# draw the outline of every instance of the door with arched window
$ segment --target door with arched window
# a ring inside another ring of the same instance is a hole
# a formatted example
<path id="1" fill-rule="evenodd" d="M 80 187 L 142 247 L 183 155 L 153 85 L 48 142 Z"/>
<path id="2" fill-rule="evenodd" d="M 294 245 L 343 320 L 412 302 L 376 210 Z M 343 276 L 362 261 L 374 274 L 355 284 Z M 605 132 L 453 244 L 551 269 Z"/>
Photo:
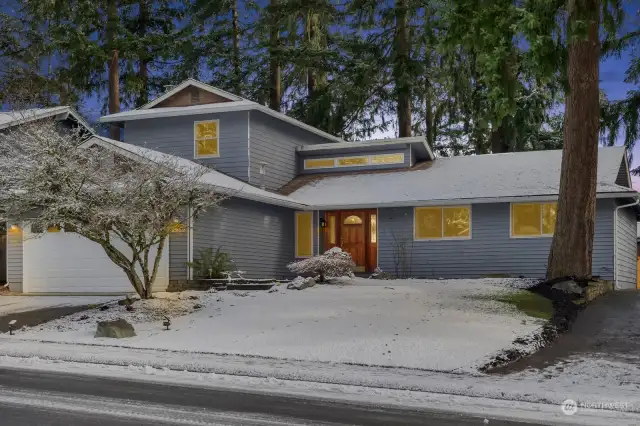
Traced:
<path id="1" fill-rule="evenodd" d="M 344 251 L 349 253 L 357 267 L 357 272 L 373 271 L 377 265 L 377 210 L 358 210 L 356 211 L 332 211 L 323 213 L 326 225 L 324 243 L 324 250 L 334 247 L 339 247 Z"/>

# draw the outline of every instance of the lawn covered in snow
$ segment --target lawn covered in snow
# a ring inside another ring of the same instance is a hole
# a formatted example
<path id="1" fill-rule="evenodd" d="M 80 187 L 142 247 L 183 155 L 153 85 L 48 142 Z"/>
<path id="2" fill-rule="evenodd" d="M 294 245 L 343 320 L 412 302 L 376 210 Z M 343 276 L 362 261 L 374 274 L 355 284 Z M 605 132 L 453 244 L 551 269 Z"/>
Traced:
<path id="1" fill-rule="evenodd" d="M 201 293 L 189 292 L 177 301 L 157 300 L 137 302 L 135 311 L 130 313 L 116 305 L 104 312 L 96 310 L 76 314 L 20 333 L 16 338 L 85 343 L 225 354 L 235 354 L 290 359 L 418 368 L 449 371 L 472 369 L 496 352 L 510 346 L 515 338 L 529 334 L 541 326 L 541 321 L 525 316 L 506 304 L 494 301 L 485 296 L 511 290 L 524 283 L 513 279 L 424 280 L 420 279 L 383 281 L 357 278 L 342 281 L 343 285 L 319 285 L 302 291 L 287 290 L 281 286 L 272 291 Z M 120 317 L 133 321 L 138 336 L 123 340 L 93 338 L 96 321 Z M 160 317 L 163 309 L 187 315 L 172 318 L 171 330 L 163 331 Z"/>

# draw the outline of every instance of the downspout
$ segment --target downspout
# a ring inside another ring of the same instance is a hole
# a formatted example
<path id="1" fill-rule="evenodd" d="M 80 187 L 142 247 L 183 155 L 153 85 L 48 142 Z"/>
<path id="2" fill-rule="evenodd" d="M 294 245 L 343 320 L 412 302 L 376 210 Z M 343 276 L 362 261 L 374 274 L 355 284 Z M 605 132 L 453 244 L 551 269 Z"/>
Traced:
<path id="1" fill-rule="evenodd" d="M 620 209 L 635 206 L 640 204 L 640 199 L 636 199 L 635 202 L 623 205 L 616 207 L 614 211 L 614 230 L 613 237 L 614 235 L 613 254 L 613 263 L 614 261 L 613 270 L 613 277 L 615 289 L 619 289 L 617 281 L 617 276 L 618 276 L 617 272 L 618 268 L 617 261 L 617 233 L 618 211 Z"/>

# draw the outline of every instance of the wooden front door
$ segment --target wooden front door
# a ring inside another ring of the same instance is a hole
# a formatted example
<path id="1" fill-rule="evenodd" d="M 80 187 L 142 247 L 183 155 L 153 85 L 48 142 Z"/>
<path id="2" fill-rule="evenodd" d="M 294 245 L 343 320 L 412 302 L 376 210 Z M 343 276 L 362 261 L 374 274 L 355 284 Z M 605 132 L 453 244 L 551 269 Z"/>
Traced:
<path id="1" fill-rule="evenodd" d="M 366 216 L 363 211 L 342 211 L 340 214 L 340 243 L 343 251 L 348 252 L 357 266 L 357 270 L 364 272 L 366 264 L 365 237 L 365 230 Z"/>

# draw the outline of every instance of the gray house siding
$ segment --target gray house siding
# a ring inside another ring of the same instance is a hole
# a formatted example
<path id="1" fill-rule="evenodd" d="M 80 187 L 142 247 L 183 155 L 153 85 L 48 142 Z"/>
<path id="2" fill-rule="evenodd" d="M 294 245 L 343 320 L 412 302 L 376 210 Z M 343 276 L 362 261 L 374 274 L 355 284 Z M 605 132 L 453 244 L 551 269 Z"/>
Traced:
<path id="1" fill-rule="evenodd" d="M 246 272 L 244 276 L 250 278 L 283 278 L 291 275 L 285 265 L 294 260 L 294 210 L 235 198 L 226 201 L 216 208 L 211 209 L 195 220 L 193 232 L 193 241 L 194 257 L 197 258 L 200 249 L 211 247 L 229 253 L 237 269 Z"/>
<path id="2" fill-rule="evenodd" d="M 627 289 L 635 289 L 637 285 L 637 222 L 635 212 L 630 208 L 622 208 L 618 210 L 618 217 L 616 227 L 617 239 L 616 244 L 617 248 L 616 253 L 617 272 L 616 283 L 616 288 Z"/>
<path id="3" fill-rule="evenodd" d="M 383 270 L 399 275 L 409 275 L 415 277 L 442 278 L 479 277 L 497 274 L 513 276 L 544 277 L 550 248 L 551 237 L 532 238 L 510 238 L 510 203 L 472 204 L 471 216 L 472 226 L 471 233 L 473 238 L 465 240 L 413 241 L 413 208 L 380 208 L 378 216 L 379 266 Z M 613 279 L 613 202 L 609 200 L 598 200 L 593 259 L 593 274 L 608 279 Z M 396 270 L 394 255 L 399 244 L 404 244 L 409 271 Z"/>
<path id="4" fill-rule="evenodd" d="M 177 232 L 171 234 L 169 238 L 169 280 L 184 280 L 188 279 L 188 268 L 186 264 L 188 261 L 188 232 Z"/>
<path id="5" fill-rule="evenodd" d="M 320 173 L 324 174 L 334 172 L 338 172 L 366 170 L 393 169 L 397 169 L 401 167 L 411 167 L 411 150 L 408 146 L 404 148 L 399 148 L 373 151 L 371 150 L 359 152 L 347 153 L 338 153 L 318 155 L 310 155 L 302 157 L 299 157 L 299 164 L 298 165 L 300 174 L 316 174 Z M 359 166 L 348 166 L 329 168 L 312 169 L 306 170 L 304 168 L 304 160 L 309 159 L 335 158 L 346 157 L 351 157 L 367 155 L 375 155 L 396 154 L 403 153 L 404 155 L 404 164 L 398 164 L 371 165 Z"/>
<path id="6" fill-rule="evenodd" d="M 176 155 L 212 167 L 221 172 L 247 182 L 249 171 L 248 144 L 248 111 L 243 111 L 233 112 L 137 120 L 127 121 L 124 133 L 124 141 L 130 143 L 169 154 Z M 195 159 L 194 154 L 194 122 L 219 119 L 219 149 L 220 157 Z"/>
<path id="7" fill-rule="evenodd" d="M 11 291 L 22 292 L 23 284 L 23 235 L 21 230 L 17 231 L 13 231 L 9 230 L 10 224 L 8 224 L 7 241 L 7 281 Z"/>
<path id="8" fill-rule="evenodd" d="M 332 141 L 285 122 L 276 119 L 258 111 L 251 111 L 250 116 L 250 161 L 251 165 L 250 182 L 255 185 L 260 185 L 260 162 L 267 162 L 264 184 L 268 190 L 277 190 L 295 177 L 297 173 L 296 147 L 311 144 L 328 143 Z"/>

